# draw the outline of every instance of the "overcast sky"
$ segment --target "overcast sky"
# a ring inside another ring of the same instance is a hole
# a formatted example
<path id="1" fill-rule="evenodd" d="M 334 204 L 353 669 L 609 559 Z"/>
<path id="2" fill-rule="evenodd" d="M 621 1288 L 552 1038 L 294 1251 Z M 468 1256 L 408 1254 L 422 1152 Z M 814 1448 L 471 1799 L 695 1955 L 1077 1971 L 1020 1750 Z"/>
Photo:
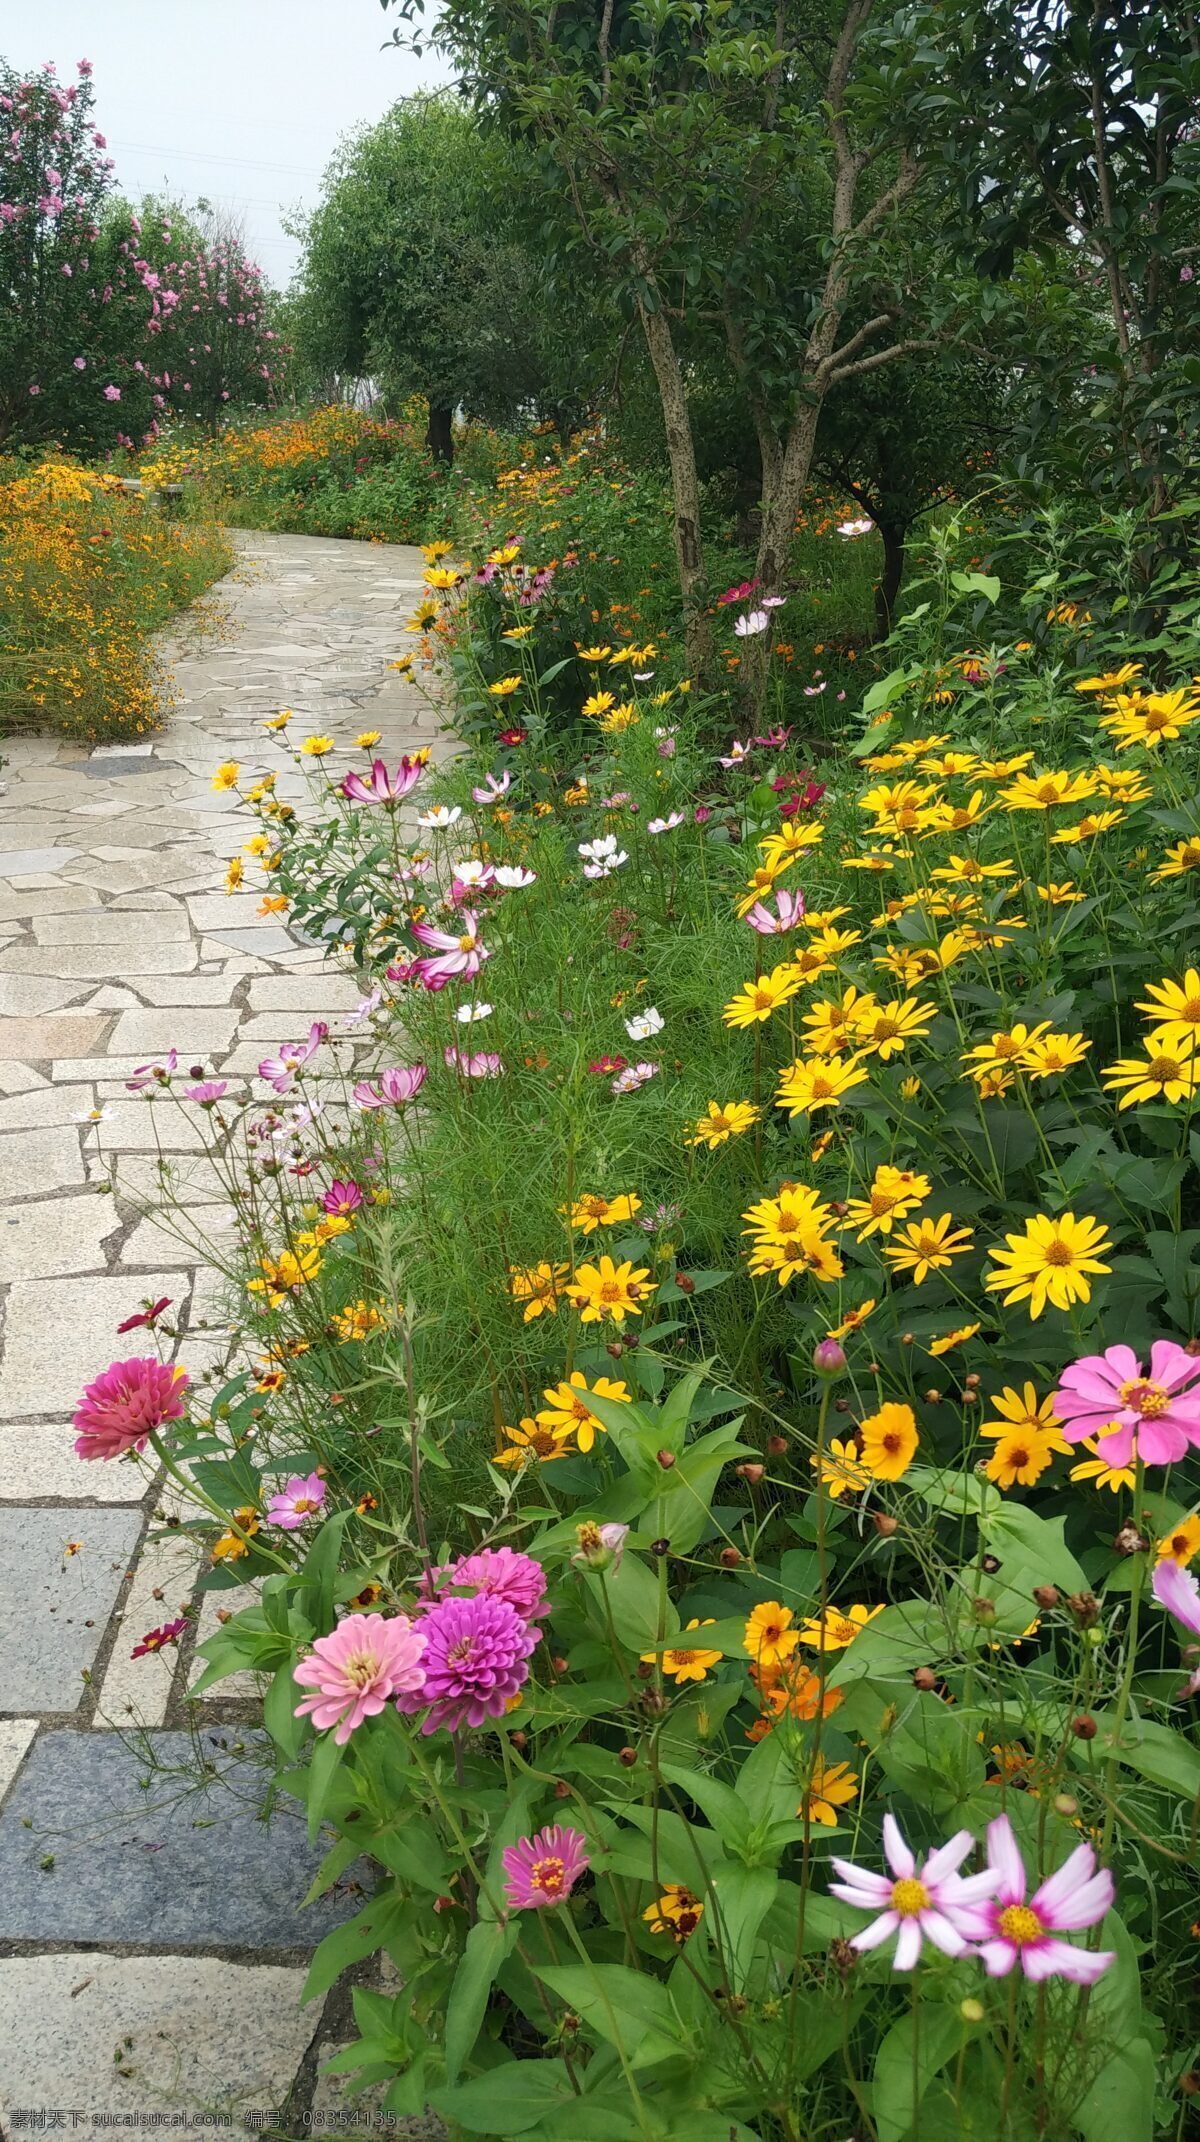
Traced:
<path id="1" fill-rule="evenodd" d="M 282 229 L 281 212 L 300 204 L 314 206 L 323 169 L 340 136 L 360 122 L 377 119 L 398 97 L 436 82 L 434 65 L 383 45 L 392 21 L 376 0 L 28 0 L 21 7 L 13 0 L 0 11 L 0 55 L 23 70 L 53 59 L 64 84 L 74 79 L 77 59 L 93 61 L 96 121 L 108 141 L 119 189 L 133 198 L 165 190 L 189 203 L 200 195 L 242 217 L 248 249 L 277 287 L 287 285 L 299 251 Z"/>

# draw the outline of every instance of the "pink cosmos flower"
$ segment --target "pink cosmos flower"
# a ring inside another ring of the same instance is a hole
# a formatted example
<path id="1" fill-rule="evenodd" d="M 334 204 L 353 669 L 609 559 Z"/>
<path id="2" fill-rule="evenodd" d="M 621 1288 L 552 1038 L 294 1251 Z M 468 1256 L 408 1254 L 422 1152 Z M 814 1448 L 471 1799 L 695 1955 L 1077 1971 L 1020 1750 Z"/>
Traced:
<path id="1" fill-rule="evenodd" d="M 805 898 L 801 892 L 793 893 L 779 887 L 775 894 L 776 908 L 774 913 L 763 901 L 756 901 L 744 919 L 759 934 L 782 934 L 797 928 L 805 915 Z"/>
<path id="2" fill-rule="evenodd" d="M 498 801 L 508 792 L 512 782 L 511 772 L 507 769 L 498 777 L 490 772 L 485 776 L 483 784 L 472 788 L 473 800 L 482 805 L 492 804 Z"/>
<path id="3" fill-rule="evenodd" d="M 314 1022 L 305 1041 L 282 1045 L 277 1056 L 263 1059 L 259 1064 L 259 1075 L 270 1084 L 276 1093 L 284 1094 L 290 1091 L 293 1082 L 328 1037 L 329 1029 L 325 1022 Z"/>
<path id="4" fill-rule="evenodd" d="M 228 1082 L 220 1080 L 209 1080 L 192 1084 L 184 1088 L 185 1097 L 195 1103 L 205 1107 L 215 1106 L 229 1090 Z"/>
<path id="5" fill-rule="evenodd" d="M 1008 1816 L 1002 1814 L 989 1824 L 987 1833 L 991 1868 L 998 1876 L 997 1892 L 983 1903 L 982 1914 L 988 1923 L 988 1933 L 979 1950 L 989 1976 L 1007 1976 L 1018 1964 L 1025 1977 L 1038 1982 L 1057 1975 L 1085 1985 L 1093 1984 L 1115 1960 L 1115 1952 L 1092 1952 L 1055 1937 L 1061 1932 L 1082 1930 L 1099 1922 L 1113 1904 L 1114 1882 L 1108 1870 L 1097 1871 L 1092 1846 L 1081 1843 L 1026 1903 L 1027 1875 Z"/>
<path id="6" fill-rule="evenodd" d="M 292 1530 L 300 1528 L 308 1517 L 319 1514 L 326 1500 L 327 1488 L 319 1474 L 314 1472 L 305 1478 L 297 1475 L 290 1478 L 283 1489 L 271 1498 L 267 1506 L 266 1521 L 283 1529 Z"/>
<path id="7" fill-rule="evenodd" d="M 1200 1447 L 1200 1392 L 1190 1389 L 1200 1377 L 1200 1362 L 1172 1340 L 1158 1340 L 1152 1345 L 1149 1371 L 1145 1374 L 1135 1353 L 1124 1343 L 1110 1347 L 1102 1354 L 1082 1357 L 1063 1371 L 1059 1388 L 1053 1393 L 1053 1405 L 1062 1422 L 1064 1436 L 1073 1443 L 1096 1435 L 1098 1452 L 1108 1465 L 1128 1466 L 1136 1452 L 1146 1464 L 1168 1464 L 1184 1456 L 1190 1444 Z"/>
<path id="8" fill-rule="evenodd" d="M 413 934 L 419 942 L 434 951 L 437 957 L 416 960 L 414 971 L 428 990 L 439 990 L 455 977 L 470 979 L 479 973 L 484 962 L 491 955 L 479 937 L 480 920 L 476 910 L 464 909 L 459 917 L 460 929 L 453 935 L 423 921 L 413 924 Z"/>
<path id="9" fill-rule="evenodd" d="M 389 1699 L 418 1697 L 424 1678 L 425 1633 L 403 1615 L 348 1614 L 331 1633 L 315 1641 L 312 1652 L 298 1663 L 293 1672 L 297 1684 L 313 1689 L 295 1709 L 296 1717 L 310 1715 L 319 1732 L 335 1726 L 334 1741 L 340 1747 L 363 1721 L 380 1713 Z"/>
<path id="10" fill-rule="evenodd" d="M 736 601 L 744 600 L 758 588 L 760 582 L 756 579 L 744 581 L 729 588 L 716 598 L 717 606 L 727 606 Z"/>
<path id="11" fill-rule="evenodd" d="M 369 776 L 364 777 L 355 771 L 347 772 L 341 784 L 341 793 L 349 800 L 365 804 L 379 804 L 392 809 L 417 787 L 425 767 L 405 754 L 394 775 L 390 775 L 385 761 L 377 758 L 373 762 Z"/>
<path id="12" fill-rule="evenodd" d="M 466 1052 L 452 1045 L 445 1048 L 444 1055 L 446 1064 L 460 1076 L 469 1079 L 487 1079 L 503 1076 L 504 1066 L 499 1053 L 491 1051 Z"/>
<path id="13" fill-rule="evenodd" d="M 131 1450 L 143 1451 L 149 1437 L 167 1421 L 180 1418 L 184 1411 L 183 1400 L 189 1381 L 186 1371 L 150 1357 L 114 1362 L 87 1388 L 72 1420 L 79 1433 L 75 1442 L 75 1453 L 82 1459 L 116 1458 Z"/>
<path id="14" fill-rule="evenodd" d="M 323 1211 L 332 1216 L 347 1216 L 361 1207 L 364 1201 L 364 1194 L 359 1185 L 351 1179 L 334 1179 L 323 1198 Z"/>
<path id="15" fill-rule="evenodd" d="M 475 1594 L 485 1593 L 508 1602 L 527 1622 L 543 1619 L 551 1611 L 543 1566 L 535 1560 L 504 1545 L 496 1549 L 486 1548 L 434 1569 L 422 1585 L 432 1601 L 451 1592 Z"/>
<path id="16" fill-rule="evenodd" d="M 611 1081 L 611 1089 L 614 1094 L 619 1096 L 637 1091 L 659 1074 L 660 1066 L 655 1062 L 643 1061 L 626 1067 Z"/>
<path id="17" fill-rule="evenodd" d="M 136 1067 L 133 1076 L 126 1082 L 128 1091 L 139 1093 L 155 1084 L 168 1084 L 178 1067 L 178 1051 L 172 1047 L 164 1059 Z"/>
<path id="18" fill-rule="evenodd" d="M 414 1099 L 424 1083 L 427 1074 L 424 1065 L 390 1067 L 380 1074 L 377 1087 L 368 1080 L 358 1081 L 353 1090 L 353 1101 L 360 1110 L 378 1109 L 387 1106 L 401 1106 Z"/>
<path id="19" fill-rule="evenodd" d="M 918 1865 L 892 1814 L 883 1818 L 883 1848 L 894 1878 L 857 1868 L 854 1864 L 835 1857 L 832 1863 L 843 1880 L 830 1885 L 832 1894 L 857 1908 L 877 1914 L 871 1924 L 852 1937 L 852 1946 L 863 1953 L 896 1936 L 893 1969 L 905 1971 L 917 1965 L 926 1936 L 948 1956 L 960 1956 L 989 1930 L 977 1907 L 999 1887 L 1002 1877 L 996 1868 L 964 1879 L 956 1872 L 975 1843 L 970 1831 L 962 1829 Z"/>
<path id="20" fill-rule="evenodd" d="M 481 1591 L 470 1597 L 450 1596 L 438 1602 L 421 1621 L 426 1643 L 424 1688 L 418 1693 L 402 1693 L 397 1707 L 410 1714 L 429 1705 L 421 1729 L 426 1736 L 443 1727 L 455 1732 L 465 1725 L 477 1727 L 504 1714 L 528 1678 L 530 1656 L 540 1640 L 540 1633 L 506 1600 Z"/>
<path id="21" fill-rule="evenodd" d="M 148 1301 L 142 1311 L 133 1314 L 118 1324 L 115 1333 L 119 1336 L 135 1328 L 152 1328 L 163 1311 L 172 1305 L 172 1298 L 162 1297 L 152 1301 Z"/>
<path id="22" fill-rule="evenodd" d="M 131 1660 L 154 1654 L 171 1644 L 176 1643 L 188 1626 L 187 1616 L 182 1616 L 173 1621 L 148 1631 L 130 1653 Z"/>
<path id="23" fill-rule="evenodd" d="M 717 761 L 722 767 L 728 770 L 745 762 L 750 754 L 750 745 L 735 739 L 730 747 L 730 754 L 726 756 L 720 756 Z"/>
<path id="24" fill-rule="evenodd" d="M 1157 1562 L 1152 1577 L 1152 1590 L 1157 1601 L 1192 1633 L 1200 1638 L 1200 1588 L 1195 1577 L 1167 1554 Z M 1177 1700 L 1188 1699 L 1200 1692 L 1200 1663 L 1191 1671 L 1189 1680 L 1177 1693 Z M 1185 1662 L 1197 1655 L 1198 1646 L 1184 1646 Z"/>
<path id="25" fill-rule="evenodd" d="M 579 1877 L 589 1865 L 585 1835 L 573 1829 L 552 1825 L 506 1849 L 502 1855 L 506 1878 L 506 1902 L 515 1910 L 540 1909 L 564 1902 Z"/>
<path id="26" fill-rule="evenodd" d="M 736 619 L 733 628 L 735 636 L 745 638 L 757 636 L 766 631 L 770 623 L 769 612 L 763 608 L 756 608 Z"/>

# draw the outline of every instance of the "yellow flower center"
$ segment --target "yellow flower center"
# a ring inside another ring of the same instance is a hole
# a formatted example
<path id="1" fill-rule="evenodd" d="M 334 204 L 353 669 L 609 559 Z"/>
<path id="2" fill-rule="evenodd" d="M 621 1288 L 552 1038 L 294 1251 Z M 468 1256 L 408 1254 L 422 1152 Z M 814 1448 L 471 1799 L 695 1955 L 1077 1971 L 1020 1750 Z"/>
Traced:
<path id="1" fill-rule="evenodd" d="M 1022 1045 L 1011 1035 L 1000 1035 L 995 1038 L 994 1045 L 994 1053 L 997 1058 L 1004 1059 L 1010 1059 L 1015 1057 L 1019 1054 Z"/>
<path id="2" fill-rule="evenodd" d="M 831 1632 L 840 1643 L 845 1644 L 853 1640 L 857 1633 L 857 1625 L 845 1619 L 834 1619 Z"/>
<path id="3" fill-rule="evenodd" d="M 1040 1939 L 1044 1930 L 1036 1913 L 1026 1905 L 1013 1905 L 1001 1910 L 998 1921 L 999 1931 L 1004 1938 L 1019 1947 Z"/>
<path id="4" fill-rule="evenodd" d="M 902 1918 L 913 1918 L 930 1908 L 931 1900 L 928 1891 L 923 1883 L 913 1878 L 906 1878 L 894 1882 L 891 1892 L 891 1908 Z"/>
<path id="5" fill-rule="evenodd" d="M 1059 791 L 1059 784 L 1052 780 L 1047 779 L 1036 785 L 1035 793 L 1039 801 L 1046 803 L 1051 803 L 1058 799 Z"/>
<path id="6" fill-rule="evenodd" d="M 1122 1384 L 1119 1394 L 1122 1404 L 1137 1412 L 1143 1419 L 1157 1419 L 1167 1412 L 1170 1404 L 1170 1393 L 1159 1384 L 1149 1379 L 1135 1379 Z"/>
<path id="7" fill-rule="evenodd" d="M 878 1217 L 884 1216 L 893 1210 L 898 1201 L 897 1196 L 886 1192 L 878 1188 L 872 1188 L 869 1201 L 872 1214 Z"/>
<path id="8" fill-rule="evenodd" d="M 1170 719 L 1168 715 L 1160 710 L 1151 709 L 1146 711 L 1143 718 L 1145 729 L 1149 732 L 1158 732 L 1167 728 L 1170 724 Z"/>
<path id="9" fill-rule="evenodd" d="M 616 1281 L 603 1281 L 599 1289 L 599 1299 L 606 1304 L 613 1304 L 618 1302 L 623 1298 L 622 1289 Z"/>
<path id="10" fill-rule="evenodd" d="M 901 1030 L 899 1022 L 893 1018 L 881 1017 L 875 1021 L 871 1031 L 871 1038 L 877 1042 L 899 1037 Z"/>
<path id="11" fill-rule="evenodd" d="M 672 1650 L 667 1656 L 673 1669 L 689 1666 L 697 1660 L 699 1654 L 693 1650 L 681 1650 Z"/>
<path id="12" fill-rule="evenodd" d="M 1194 1024 L 1200 1023 L 1200 996 L 1193 995 L 1185 999 L 1180 1009 L 1180 1017 L 1189 1023 Z"/>
<path id="13" fill-rule="evenodd" d="M 344 1670 L 347 1681 L 360 1690 L 369 1687 L 380 1671 L 378 1656 L 372 1650 L 352 1654 L 346 1663 Z"/>
<path id="14" fill-rule="evenodd" d="M 1181 1076 L 1181 1066 L 1178 1059 L 1167 1055 L 1161 1055 L 1150 1060 L 1147 1070 L 1147 1078 L 1163 1087 Z"/>
<path id="15" fill-rule="evenodd" d="M 316 1500 L 310 1497 L 299 1497 L 294 1502 L 293 1507 L 295 1514 L 309 1514 L 319 1509 L 320 1505 Z"/>
<path id="16" fill-rule="evenodd" d="M 885 1433 L 881 1439 L 882 1447 L 889 1456 L 894 1456 L 899 1453 L 902 1448 L 902 1440 L 897 1431 L 892 1430 Z"/>
<path id="17" fill-rule="evenodd" d="M 548 1857 L 534 1862 L 530 1875 L 531 1886 L 549 1894 L 557 1894 L 562 1888 L 565 1872 L 564 1862 L 558 1857 Z"/>
<path id="18" fill-rule="evenodd" d="M 753 1000 L 754 1008 L 760 1010 L 768 1010 L 772 1008 L 774 1000 L 772 991 L 764 988 L 757 988 L 753 994 Z"/>
<path id="19" fill-rule="evenodd" d="M 458 949 L 468 954 L 475 949 L 477 940 L 473 934 L 465 934 L 458 939 Z"/>
<path id="20" fill-rule="evenodd" d="M 1057 1238 L 1045 1249 L 1045 1261 L 1048 1266 L 1065 1267 L 1072 1265 L 1075 1260 L 1075 1252 L 1069 1244 L 1061 1239 Z"/>
<path id="21" fill-rule="evenodd" d="M 827 1078 L 818 1075 L 813 1078 L 811 1091 L 813 1099 L 829 1098 L 834 1092 L 833 1082 Z"/>

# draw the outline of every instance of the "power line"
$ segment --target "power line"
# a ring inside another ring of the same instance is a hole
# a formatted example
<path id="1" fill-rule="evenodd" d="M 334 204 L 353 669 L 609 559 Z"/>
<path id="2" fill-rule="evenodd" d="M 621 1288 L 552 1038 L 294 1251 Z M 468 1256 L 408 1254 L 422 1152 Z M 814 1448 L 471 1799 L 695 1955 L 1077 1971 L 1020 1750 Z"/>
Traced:
<path id="1" fill-rule="evenodd" d="M 276 172 L 317 180 L 321 175 L 320 170 L 304 167 L 298 167 L 247 158 L 223 156 L 216 154 L 183 150 L 174 145 L 144 144 L 111 140 L 109 146 L 124 153 L 164 155 L 177 159 L 239 168 Z"/>

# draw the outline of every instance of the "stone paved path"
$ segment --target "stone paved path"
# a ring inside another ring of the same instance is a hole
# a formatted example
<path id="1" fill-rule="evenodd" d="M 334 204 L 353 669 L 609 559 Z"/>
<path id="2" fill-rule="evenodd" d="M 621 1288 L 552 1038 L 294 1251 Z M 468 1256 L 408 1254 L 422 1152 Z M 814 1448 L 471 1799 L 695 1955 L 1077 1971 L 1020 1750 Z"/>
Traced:
<path id="1" fill-rule="evenodd" d="M 191 1645 L 133 1662 L 132 1643 L 193 1598 L 199 1564 L 187 1540 L 153 1534 L 167 1502 L 156 1488 L 132 1502 L 137 1474 L 75 1459 L 69 1417 L 86 1381 L 138 1339 L 117 1340 L 115 1326 L 148 1296 L 170 1295 L 189 1333 L 220 1315 L 211 1276 L 150 1217 L 158 1168 L 149 1126 L 172 1120 L 126 1093 L 130 1070 L 170 1047 L 220 1073 L 252 1071 L 263 1053 L 350 1006 L 358 992 L 276 921 L 258 917 L 258 892 L 223 893 L 223 870 L 250 830 L 210 774 L 226 758 L 278 771 L 278 794 L 299 802 L 304 787 L 261 721 L 289 705 L 296 735 L 332 733 L 342 762 L 362 727 L 381 728 L 388 757 L 436 739 L 433 718 L 390 668 L 422 573 L 418 551 L 295 537 L 244 538 L 240 570 L 223 587 L 230 620 L 219 641 L 168 643 L 179 709 L 153 744 L 93 749 L 32 738 L 5 744 L 7 790 L 0 798 L 0 1706 L 0 2135 L 13 2142 L 41 2111 L 160 2114 L 173 2135 L 212 2136 L 215 2110 L 238 2132 L 281 2110 L 283 2135 L 354 2128 L 355 2110 L 318 2066 L 349 2035 L 345 1992 L 301 2010 L 298 1999 L 311 1946 L 362 1901 L 352 1881 L 309 1913 L 298 1909 L 316 1861 L 294 1816 L 258 1820 L 263 1774 L 254 1761 L 255 1686 L 242 1677 L 190 1703 Z M 182 1126 L 165 1133 L 186 1199 L 202 1220 L 213 1190 Z M 179 1348 L 193 1374 L 220 1356 L 220 1332 L 211 1328 Z M 210 1795 L 194 1791 L 196 1744 L 221 1777 Z M 102 1102 L 112 1113 L 97 1133 L 78 1118 Z"/>

